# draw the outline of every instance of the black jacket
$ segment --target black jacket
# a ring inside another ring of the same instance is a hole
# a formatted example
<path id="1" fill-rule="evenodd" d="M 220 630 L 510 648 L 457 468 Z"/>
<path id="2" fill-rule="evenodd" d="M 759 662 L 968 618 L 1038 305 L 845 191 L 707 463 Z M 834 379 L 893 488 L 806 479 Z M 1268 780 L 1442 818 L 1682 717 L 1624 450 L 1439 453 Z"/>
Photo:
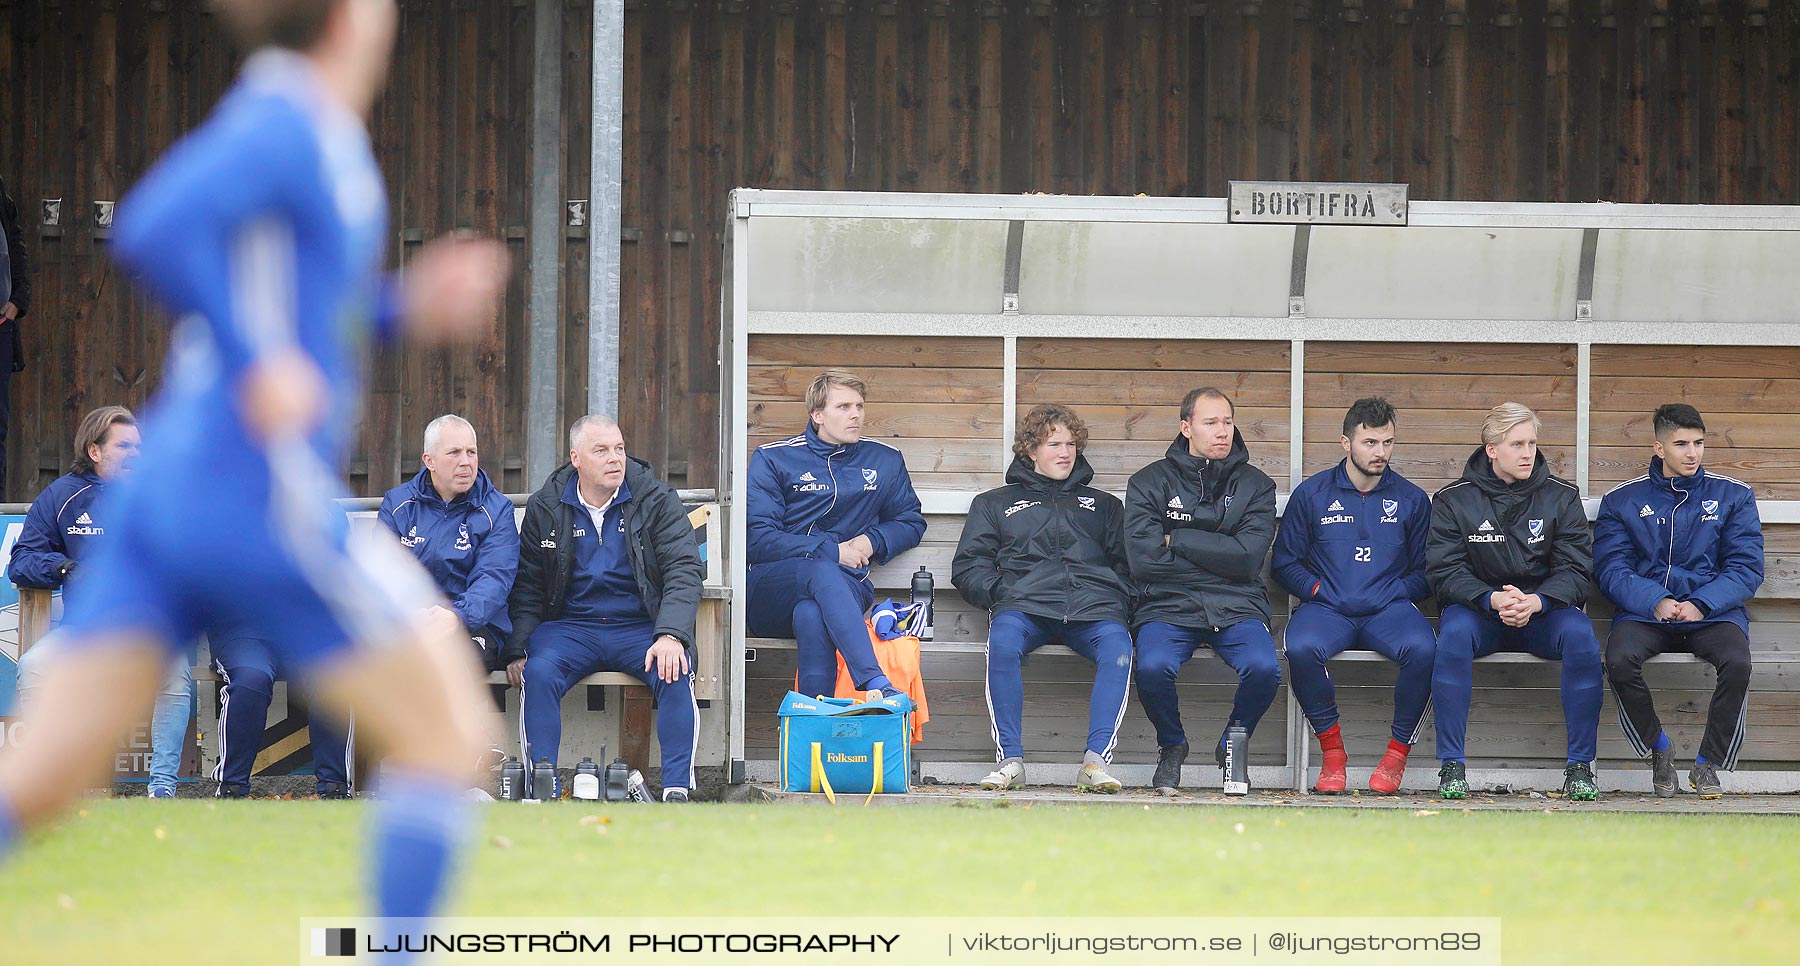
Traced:
<path id="1" fill-rule="evenodd" d="M 1131 611 L 1132 583 L 1123 545 L 1123 505 L 1116 497 L 1088 486 L 1094 475 L 1085 458 L 1078 456 L 1070 477 L 1058 482 L 1043 476 L 1021 458 L 1016 458 L 1005 476 L 1009 484 L 978 495 L 971 505 L 952 565 L 952 581 L 968 601 L 991 611 L 1006 609 L 1064 621 L 1114 620 L 1128 623 Z"/>
<path id="2" fill-rule="evenodd" d="M 1488 596 L 1508 584 L 1546 597 L 1546 609 L 1583 604 L 1591 586 L 1592 537 L 1577 487 L 1550 474 L 1541 451 L 1530 477 L 1513 485 L 1503 482 L 1493 471 L 1484 448 L 1477 448 L 1465 464 L 1461 480 L 1441 489 L 1434 498 L 1427 547 L 1427 577 L 1441 605 L 1461 604 L 1484 614 L 1492 614 Z"/>
<path id="3" fill-rule="evenodd" d="M 636 583 L 646 611 L 653 616 L 656 635 L 672 635 L 692 651 L 704 573 L 693 528 L 675 489 L 656 477 L 649 465 L 632 457 L 626 464 L 626 483 L 632 495 L 621 510 Z M 565 463 L 528 500 L 522 527 L 518 573 L 508 602 L 513 629 L 502 657 L 507 663 L 527 655 L 532 634 L 542 622 L 559 618 L 565 611 L 565 593 L 574 568 L 572 533 L 575 509 L 561 499 L 575 468 Z"/>
<path id="4" fill-rule="evenodd" d="M 1236 433 L 1228 456 L 1214 461 L 1189 454 L 1187 438 L 1177 435 L 1163 458 L 1139 470 L 1129 480 L 1125 512 L 1127 557 L 1140 591 L 1133 625 L 1162 621 L 1186 627 L 1223 628 L 1250 618 L 1269 623 L 1270 609 L 1262 568 L 1276 531 L 1276 488 L 1270 477 L 1250 464 L 1242 433 Z"/>

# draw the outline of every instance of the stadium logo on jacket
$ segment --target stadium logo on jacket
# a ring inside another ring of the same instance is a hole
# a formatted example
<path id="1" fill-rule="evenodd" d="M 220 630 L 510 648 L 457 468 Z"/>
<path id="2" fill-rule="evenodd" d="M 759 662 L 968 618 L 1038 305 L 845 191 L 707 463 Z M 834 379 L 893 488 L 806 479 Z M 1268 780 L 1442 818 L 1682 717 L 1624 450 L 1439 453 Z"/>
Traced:
<path id="1" fill-rule="evenodd" d="M 401 543 L 406 547 L 410 549 L 415 547 L 424 542 L 426 538 L 419 537 L 417 533 L 417 527 L 413 526 L 409 530 L 408 534 L 401 538 Z"/>
<path id="2" fill-rule="evenodd" d="M 1169 500 L 1165 516 L 1170 520 L 1185 522 L 1190 522 L 1194 519 L 1191 514 L 1183 512 L 1183 504 L 1180 497 L 1176 495 Z"/>
<path id="3" fill-rule="evenodd" d="M 93 526 L 93 521 L 89 513 L 83 511 L 75 521 L 75 524 L 66 529 L 66 534 L 71 535 L 95 536 L 104 534 L 104 527 Z"/>
<path id="4" fill-rule="evenodd" d="M 1478 533 L 1467 536 L 1467 543 L 1506 543 L 1506 534 L 1494 532 L 1494 528 L 1490 521 L 1484 519 L 1477 529 Z"/>
<path id="5" fill-rule="evenodd" d="M 801 493 L 827 491 L 831 489 L 830 484 L 817 481 L 815 476 L 808 470 L 799 477 L 799 482 L 792 487 L 793 491 Z"/>
<path id="6" fill-rule="evenodd" d="M 1707 500 L 1702 502 L 1703 515 L 1702 522 L 1715 521 L 1719 519 L 1718 513 L 1719 509 L 1719 501 L 1715 500 Z"/>
<path id="7" fill-rule="evenodd" d="M 1016 513 L 1034 506 L 1038 506 L 1040 501 L 1022 501 L 1015 502 L 1015 503 L 1003 512 L 1003 517 L 1008 518 Z"/>
<path id="8" fill-rule="evenodd" d="M 1545 539 L 1543 519 L 1530 519 L 1528 522 L 1528 528 L 1530 535 L 1528 541 L 1528 545 L 1535 544 Z"/>
<path id="9" fill-rule="evenodd" d="M 861 471 L 865 482 L 864 491 L 873 491 L 878 489 L 877 481 L 878 475 L 877 470 L 870 468 L 866 468 Z"/>

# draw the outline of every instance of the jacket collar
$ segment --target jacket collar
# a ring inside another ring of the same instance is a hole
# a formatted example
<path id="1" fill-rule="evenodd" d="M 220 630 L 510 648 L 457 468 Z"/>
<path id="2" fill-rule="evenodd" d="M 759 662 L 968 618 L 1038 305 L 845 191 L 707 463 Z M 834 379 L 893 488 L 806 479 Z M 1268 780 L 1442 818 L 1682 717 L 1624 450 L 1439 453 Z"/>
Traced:
<path id="1" fill-rule="evenodd" d="M 561 501 L 578 509 L 586 510 L 579 493 L 579 478 L 577 473 L 571 473 L 564 486 Z M 608 506 L 608 509 L 621 506 L 632 499 L 630 466 L 628 462 L 626 475 Z"/>
<path id="2" fill-rule="evenodd" d="M 809 419 L 804 433 L 807 448 L 817 456 L 824 457 L 839 453 L 852 454 L 860 448 L 861 443 L 845 444 L 832 444 L 825 441 L 817 435 L 815 424 Z"/>
<path id="3" fill-rule="evenodd" d="M 474 505 L 483 505 L 494 488 L 484 470 L 478 470 L 474 483 L 468 492 L 451 501 L 444 501 L 432 482 L 429 470 L 422 467 L 410 482 L 415 491 L 415 499 L 422 503 L 434 503 L 440 505 L 450 505 L 460 503 L 468 503 Z"/>
<path id="4" fill-rule="evenodd" d="M 1016 456 L 1004 478 L 1008 484 L 1024 485 L 1030 488 L 1048 490 L 1071 489 L 1089 484 L 1095 474 L 1083 455 L 1079 453 L 1069 477 L 1063 480 L 1053 480 L 1037 472 L 1033 465 L 1022 456 Z"/>
<path id="5" fill-rule="evenodd" d="M 1478 446 L 1466 462 L 1461 476 L 1462 480 L 1475 483 L 1482 491 L 1490 495 L 1498 495 L 1506 493 L 1528 493 L 1538 488 L 1549 476 L 1546 460 L 1541 450 L 1537 453 L 1532 472 L 1525 480 L 1514 483 L 1503 482 L 1494 471 L 1484 446 Z"/>
<path id="6" fill-rule="evenodd" d="M 1363 493 L 1349 480 L 1347 472 L 1348 457 L 1344 457 L 1332 471 L 1330 479 L 1334 486 L 1339 489 L 1357 493 Z M 1379 477 L 1374 487 L 1367 492 L 1371 494 L 1382 491 L 1390 487 L 1390 481 L 1395 473 L 1390 463 L 1389 469 Z"/>
<path id="7" fill-rule="evenodd" d="M 1676 478 L 1668 476 L 1663 469 L 1664 465 L 1660 457 L 1652 456 L 1647 475 L 1652 484 L 1661 489 L 1673 492 L 1688 492 L 1704 483 L 1706 476 L 1704 463 L 1698 468 L 1693 476 L 1684 482 L 1678 483 Z"/>
<path id="8" fill-rule="evenodd" d="M 1182 476 L 1197 479 L 1204 477 L 1216 481 L 1226 479 L 1241 466 L 1248 463 L 1248 451 L 1240 431 L 1234 427 L 1232 446 L 1227 455 L 1219 459 L 1213 460 L 1193 455 L 1189 449 L 1189 439 L 1178 433 L 1165 452 L 1165 457 L 1179 469 Z"/>

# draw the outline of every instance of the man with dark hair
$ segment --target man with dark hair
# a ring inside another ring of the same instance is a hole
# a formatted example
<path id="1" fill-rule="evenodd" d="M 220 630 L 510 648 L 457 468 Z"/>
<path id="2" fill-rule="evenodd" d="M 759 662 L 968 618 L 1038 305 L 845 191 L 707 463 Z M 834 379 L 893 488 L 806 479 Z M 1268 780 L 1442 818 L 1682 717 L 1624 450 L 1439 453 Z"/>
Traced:
<path id="1" fill-rule="evenodd" d="M 24 363 L 20 326 L 31 305 L 31 266 L 19 221 L 17 207 L 7 190 L 4 180 L 0 180 L 0 492 L 4 491 L 6 475 L 6 439 L 9 420 L 9 386 L 13 373 L 24 370 Z"/>
<path id="2" fill-rule="evenodd" d="M 1275 698 L 1281 674 L 1269 626 L 1270 608 L 1262 575 L 1264 560 L 1275 534 L 1276 488 L 1270 477 L 1250 464 L 1246 445 L 1235 424 L 1233 403 L 1220 389 L 1205 387 L 1188 392 L 1182 403 L 1179 433 L 1162 457 L 1129 478 L 1125 515 L 1127 560 L 1142 591 L 1134 617 L 1138 649 L 1137 683 L 1144 708 L 1157 733 L 1159 755 L 1152 786 L 1170 796 L 1181 786 L 1181 767 L 1189 751 L 1174 683 L 1180 668 L 1201 645 L 1211 647 L 1240 677 L 1231 715 L 1214 753 L 1222 770 L 1225 762 L 1225 736 L 1234 725 L 1252 732 Z"/>
<path id="3" fill-rule="evenodd" d="M 1347 788 L 1347 762 L 1327 661 L 1355 645 L 1374 651 L 1399 665 L 1390 743 L 1369 779 L 1369 788 L 1379 794 L 1397 793 L 1430 696 L 1435 643 L 1432 627 L 1413 602 L 1431 594 L 1424 572 L 1431 503 L 1425 492 L 1389 467 L 1395 442 L 1396 411 L 1383 397 L 1358 399 L 1344 417 L 1341 444 L 1346 456 L 1337 466 L 1308 478 L 1291 495 L 1273 550 L 1273 574 L 1299 602 L 1285 631 L 1285 649 L 1293 690 L 1316 735 L 1323 756 L 1315 793 L 1338 794 Z"/>
<path id="4" fill-rule="evenodd" d="M 1561 693 L 1567 736 L 1564 793 L 1572 801 L 1593 801 L 1600 792 L 1592 770 L 1604 688 L 1599 647 L 1589 618 L 1581 609 L 1591 586 L 1591 532 L 1576 486 L 1552 475 L 1537 445 L 1540 419 L 1529 407 L 1510 401 L 1490 410 L 1481 428 L 1482 443 L 1466 461 L 1461 480 L 1441 489 L 1433 501 L 1427 548 L 1427 576 L 1441 604 L 1432 688 L 1441 797 L 1460 800 L 1468 795 L 1464 742 L 1473 688 L 1473 661 L 1496 651 L 1525 651 L 1539 658 L 1561 661 Z"/>
<path id="5" fill-rule="evenodd" d="M 656 476 L 649 464 L 628 456 L 620 427 L 612 418 L 595 414 L 579 418 L 570 429 L 570 462 L 553 472 L 526 504 L 518 574 L 509 603 L 513 631 L 506 648 L 509 681 L 521 689 L 521 753 L 530 760 L 558 763 L 561 738 L 560 701 L 581 678 L 603 669 L 630 674 L 646 684 L 656 701 L 663 801 L 685 803 L 693 786 L 698 710 L 693 691 L 693 648 L 704 573 L 691 523 L 675 489 Z M 535 798 L 555 798 L 555 791 L 533 788 Z"/>
<path id="6" fill-rule="evenodd" d="M 863 618 L 874 600 L 867 570 L 919 545 L 926 524 L 901 451 L 863 434 L 866 385 L 852 373 L 832 368 L 815 377 L 807 392 L 808 423 L 803 434 L 759 446 L 751 455 L 748 471 L 748 551 L 747 626 L 753 636 L 792 638 L 797 642 L 797 690 L 808 696 L 835 694 L 840 653 L 856 689 L 890 695 L 899 693 L 880 667 Z"/>
<path id="7" fill-rule="evenodd" d="M 1745 737 L 1748 689 L 1752 668 L 1746 607 L 1764 578 L 1763 540 L 1755 492 L 1746 484 L 1704 469 L 1705 425 L 1698 411 L 1686 404 L 1665 404 L 1653 413 L 1653 454 L 1645 475 L 1617 486 L 1603 498 L 1595 527 L 1595 572 L 1600 588 L 1616 607 L 1605 653 L 1606 672 L 1617 699 L 1622 730 L 1638 754 L 1651 758 L 1653 791 L 1660 797 L 1673 797 L 1678 789 L 1673 744 L 1661 724 L 1643 676 L 1643 663 L 1658 653 L 1687 650 L 1712 665 L 1718 671 L 1704 732 L 1688 781 L 1703 799 L 1718 798 L 1723 791 L 1716 771 L 1734 768 Z"/>
<path id="8" fill-rule="evenodd" d="M 1088 428 L 1070 408 L 1054 404 L 1034 407 L 1020 422 L 1006 485 L 980 494 L 973 501 L 953 561 L 952 581 L 967 601 L 993 612 L 987 654 L 987 696 L 1000 766 L 980 783 L 985 790 L 1002 790 L 1024 785 L 1022 725 L 1023 686 L 1021 666 L 1026 654 L 1047 643 L 1061 642 L 1096 664 L 1085 754 L 1075 782 L 1078 791 L 1113 793 L 1123 786 L 1106 771 L 1128 699 L 1132 662 L 1132 641 L 1129 630 L 1132 584 L 1122 538 L 1123 505 L 1116 497 L 1089 486 L 1094 473 L 1082 454 L 1088 439 Z"/>

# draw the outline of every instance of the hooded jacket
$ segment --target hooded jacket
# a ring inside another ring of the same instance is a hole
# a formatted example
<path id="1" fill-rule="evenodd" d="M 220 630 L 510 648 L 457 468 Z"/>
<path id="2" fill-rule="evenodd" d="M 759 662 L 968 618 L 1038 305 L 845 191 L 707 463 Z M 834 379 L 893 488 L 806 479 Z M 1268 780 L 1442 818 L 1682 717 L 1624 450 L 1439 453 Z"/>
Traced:
<path id="1" fill-rule="evenodd" d="M 1505 483 L 1494 472 L 1484 447 L 1477 447 L 1465 464 L 1461 480 L 1439 490 L 1433 501 L 1427 549 L 1427 576 L 1442 605 L 1461 604 L 1484 614 L 1492 614 L 1489 596 L 1508 584 L 1545 597 L 1545 610 L 1583 604 L 1591 584 L 1592 536 L 1576 486 L 1550 474 L 1541 451 L 1529 477 L 1517 483 Z"/>
<path id="2" fill-rule="evenodd" d="M 1134 626 L 1157 620 L 1187 627 L 1222 629 L 1249 618 L 1269 622 L 1270 607 L 1261 571 L 1276 530 L 1276 487 L 1265 473 L 1250 465 L 1241 432 L 1235 431 L 1231 451 L 1217 461 L 1190 455 L 1187 438 L 1177 435 L 1162 458 L 1138 471 L 1129 480 L 1125 512 L 1127 560 L 1141 592 L 1133 618 Z"/>
<path id="3" fill-rule="evenodd" d="M 1016 457 L 1006 475 L 1007 485 L 981 493 L 972 502 L 952 564 L 952 582 L 968 601 L 991 611 L 1014 610 L 1037 616 L 1068 621 L 1130 620 L 1132 584 L 1123 544 L 1123 505 L 1118 498 L 1089 486 L 1094 474 L 1084 457 L 1078 455 L 1069 477 L 1058 482 L 1040 474 L 1021 457 Z"/>
<path id="4" fill-rule="evenodd" d="M 432 483 L 429 470 L 423 469 L 409 481 L 387 492 L 377 517 L 426 568 L 438 588 L 447 596 L 464 626 L 475 633 L 489 626 L 503 636 L 512 630 L 507 603 L 518 570 L 519 540 L 511 501 L 492 484 L 485 471 L 478 471 L 471 491 L 446 504 Z"/>
<path id="5" fill-rule="evenodd" d="M 1594 528 L 1594 566 L 1596 583 L 1618 609 L 1614 619 L 1654 622 L 1654 608 L 1665 598 L 1695 603 L 1707 621 L 1731 621 L 1748 633 L 1746 605 L 1764 579 L 1764 543 L 1754 491 L 1745 483 L 1700 469 L 1689 479 L 1665 476 L 1661 459 L 1653 457 L 1647 474 L 1614 488 L 1603 498 Z"/>
<path id="6" fill-rule="evenodd" d="M 1367 494 L 1355 489 L 1343 463 L 1306 479 L 1290 496 L 1273 549 L 1272 569 L 1279 582 L 1300 600 L 1320 602 L 1347 616 L 1373 615 L 1393 603 L 1420 600 L 1431 593 L 1425 575 L 1426 541 L 1431 514 L 1429 497 L 1418 487 L 1390 467 Z"/>
<path id="7" fill-rule="evenodd" d="M 641 600 L 654 625 L 654 635 L 675 637 L 692 652 L 704 577 L 695 532 L 675 489 L 656 477 L 648 463 L 628 457 L 624 482 L 632 495 L 621 510 L 634 577 Z M 501 658 L 507 663 L 527 655 L 530 637 L 542 622 L 561 618 L 566 608 L 566 593 L 574 568 L 574 508 L 562 498 L 577 470 L 565 463 L 528 500 L 522 529 L 519 569 L 509 603 L 513 629 Z"/>

